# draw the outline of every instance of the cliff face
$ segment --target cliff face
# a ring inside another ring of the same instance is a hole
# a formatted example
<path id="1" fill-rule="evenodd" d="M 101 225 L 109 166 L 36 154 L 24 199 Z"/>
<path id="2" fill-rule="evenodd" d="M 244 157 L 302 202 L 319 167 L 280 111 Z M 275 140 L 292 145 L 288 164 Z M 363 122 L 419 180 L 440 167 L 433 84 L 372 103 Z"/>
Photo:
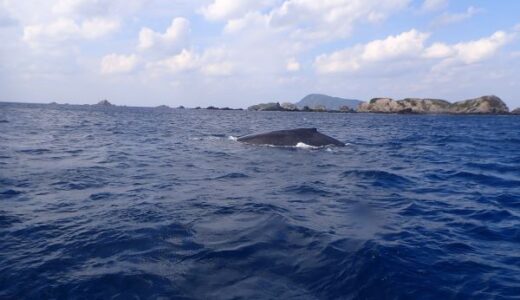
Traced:
<path id="1" fill-rule="evenodd" d="M 409 98 L 396 101 L 390 98 L 376 98 L 358 105 L 358 112 L 387 113 L 413 113 L 430 114 L 442 113 L 465 114 L 495 114 L 508 113 L 509 110 L 504 102 L 499 98 L 495 96 L 484 96 L 479 98 L 456 102 L 452 104 L 444 100 L 436 99 L 425 99 Z"/>
<path id="2" fill-rule="evenodd" d="M 459 113 L 482 114 L 493 114 L 508 113 L 509 110 L 506 104 L 499 98 L 495 96 L 484 96 L 475 99 L 467 100 L 454 103 L 451 108 L 451 113 Z"/>
<path id="3" fill-rule="evenodd" d="M 409 98 L 396 101 L 390 98 L 376 98 L 367 103 L 362 103 L 358 108 L 358 112 L 366 112 L 389 113 L 411 112 L 412 113 L 449 113 L 450 103 L 446 101 L 437 99 L 425 99 Z"/>

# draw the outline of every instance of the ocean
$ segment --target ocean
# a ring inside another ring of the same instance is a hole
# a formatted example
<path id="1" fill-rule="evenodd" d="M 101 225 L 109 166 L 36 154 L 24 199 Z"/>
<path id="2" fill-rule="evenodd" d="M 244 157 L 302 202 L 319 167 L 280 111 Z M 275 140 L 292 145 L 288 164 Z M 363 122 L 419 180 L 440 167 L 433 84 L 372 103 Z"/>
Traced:
<path id="1" fill-rule="evenodd" d="M 520 116 L 395 115 L 226 111 L 20 104 L 0 103 L 0 299 L 520 299 Z M 312 127 L 347 144 L 344 148 L 303 149 L 245 145 L 233 138 L 245 134 L 300 127 Z"/>

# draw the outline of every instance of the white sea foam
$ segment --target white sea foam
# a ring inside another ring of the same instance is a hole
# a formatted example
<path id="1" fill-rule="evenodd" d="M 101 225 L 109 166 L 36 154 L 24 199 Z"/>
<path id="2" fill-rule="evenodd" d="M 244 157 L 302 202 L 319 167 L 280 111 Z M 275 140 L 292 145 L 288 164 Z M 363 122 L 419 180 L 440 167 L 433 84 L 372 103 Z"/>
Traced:
<path id="1" fill-rule="evenodd" d="M 238 137 L 232 136 L 228 136 L 228 139 L 233 141 L 237 141 Z"/>
<path id="2" fill-rule="evenodd" d="M 309 145 L 302 142 L 298 142 L 300 143 L 297 143 L 295 147 L 297 148 L 308 149 L 316 149 L 320 148 L 320 147 Z"/>

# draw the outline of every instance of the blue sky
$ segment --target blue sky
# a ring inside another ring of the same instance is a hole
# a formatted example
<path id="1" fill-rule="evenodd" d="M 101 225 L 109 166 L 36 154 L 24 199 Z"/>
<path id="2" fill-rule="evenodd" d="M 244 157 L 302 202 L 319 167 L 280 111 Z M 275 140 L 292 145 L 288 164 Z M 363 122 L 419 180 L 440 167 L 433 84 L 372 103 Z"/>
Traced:
<path id="1" fill-rule="evenodd" d="M 308 93 L 323 93 L 342 97 L 366 100 L 375 97 L 430 97 L 455 101 L 491 94 L 499 96 L 512 108 L 520 107 L 520 1 L 422 0 L 322 0 L 154 0 L 0 0 L 0 36 L 4 41 L 0 47 L 0 101 L 94 103 L 105 98 L 116 104 L 147 106 L 165 105 L 204 106 L 210 105 L 242 107 L 265 101 L 296 102 Z"/>

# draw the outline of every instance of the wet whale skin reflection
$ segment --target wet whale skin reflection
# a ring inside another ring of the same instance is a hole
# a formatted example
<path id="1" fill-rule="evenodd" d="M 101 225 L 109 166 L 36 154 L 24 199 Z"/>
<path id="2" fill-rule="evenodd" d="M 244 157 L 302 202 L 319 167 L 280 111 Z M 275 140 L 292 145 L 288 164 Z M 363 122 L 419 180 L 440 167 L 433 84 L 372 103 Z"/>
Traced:
<path id="1" fill-rule="evenodd" d="M 244 143 L 258 145 L 288 146 L 296 146 L 301 143 L 311 146 L 317 147 L 328 146 L 345 146 L 344 143 L 324 134 L 318 132 L 316 128 L 300 128 L 296 129 L 275 131 L 257 134 L 246 135 L 238 138 L 237 141 Z"/>

